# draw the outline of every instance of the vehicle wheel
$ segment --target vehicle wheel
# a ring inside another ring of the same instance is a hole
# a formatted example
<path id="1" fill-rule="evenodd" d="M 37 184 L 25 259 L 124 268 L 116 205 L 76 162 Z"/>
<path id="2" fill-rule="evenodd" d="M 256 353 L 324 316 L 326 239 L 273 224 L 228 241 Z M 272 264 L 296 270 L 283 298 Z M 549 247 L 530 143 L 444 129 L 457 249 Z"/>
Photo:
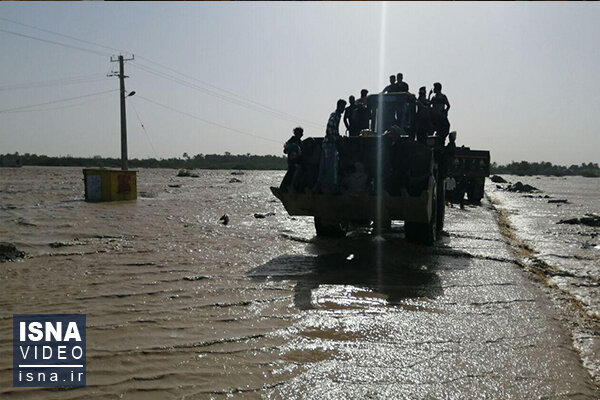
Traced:
<path id="1" fill-rule="evenodd" d="M 346 232 L 343 226 L 339 221 L 331 220 L 324 219 L 320 217 L 314 217 L 314 223 L 317 236 L 326 237 L 340 237 L 345 236 Z"/>
<path id="2" fill-rule="evenodd" d="M 482 198 L 483 198 L 483 193 L 477 188 L 470 188 L 472 189 L 468 191 L 467 195 L 468 199 L 471 203 L 475 203 L 478 204 L 480 203 Z"/>
<path id="3" fill-rule="evenodd" d="M 432 214 L 428 223 L 419 223 L 407 221 L 405 223 L 405 236 L 408 241 L 416 242 L 425 245 L 431 245 L 437 240 L 437 212 L 438 208 L 437 203 L 437 185 L 434 185 L 431 199 L 432 209 Z"/>
<path id="4" fill-rule="evenodd" d="M 446 199 L 445 192 L 445 183 L 442 179 L 441 182 L 438 182 L 437 195 L 437 224 L 436 228 L 438 232 L 442 231 L 444 226 L 445 212 L 445 203 Z"/>

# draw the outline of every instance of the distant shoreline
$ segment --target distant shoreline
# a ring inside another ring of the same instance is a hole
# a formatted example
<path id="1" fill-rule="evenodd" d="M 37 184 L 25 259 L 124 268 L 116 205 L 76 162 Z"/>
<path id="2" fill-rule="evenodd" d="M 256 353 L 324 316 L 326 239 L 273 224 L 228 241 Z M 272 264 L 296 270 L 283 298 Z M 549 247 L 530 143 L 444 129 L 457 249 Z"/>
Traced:
<path id="1" fill-rule="evenodd" d="M 287 170 L 287 159 L 283 156 L 264 155 L 266 156 L 248 154 L 244 155 L 233 155 L 227 153 L 223 155 L 211 154 L 205 155 L 201 154 L 191 157 L 184 153 L 184 158 L 152 159 L 128 159 L 129 168 L 160 168 L 183 169 L 214 169 L 237 170 Z M 20 155 L 16 153 L 0 155 L 0 166 L 13 166 L 18 159 L 19 164 L 25 166 L 47 166 L 80 167 L 113 168 L 121 168 L 121 158 L 102 157 L 98 156 L 90 157 L 75 157 L 69 156 L 59 157 L 31 154 Z"/>
<path id="2" fill-rule="evenodd" d="M 234 155 L 226 153 L 189 156 L 185 153 L 183 158 L 158 159 L 153 158 L 145 159 L 130 159 L 128 163 L 130 168 L 152 168 L 230 170 L 287 170 L 287 161 L 285 156 L 263 155 L 265 156 L 247 154 L 243 155 Z M 505 174 L 523 176 L 569 176 L 600 177 L 600 168 L 597 163 L 583 163 L 579 165 L 563 166 L 545 162 L 512 162 L 506 165 L 490 164 L 490 174 Z M 120 168 L 121 162 L 119 158 L 102 157 L 98 156 L 90 157 L 74 157 L 70 156 L 56 157 L 42 155 L 13 153 L 13 154 L 0 154 L 0 166 L 13 167 L 17 161 L 24 166 L 47 166 L 82 167 Z"/>

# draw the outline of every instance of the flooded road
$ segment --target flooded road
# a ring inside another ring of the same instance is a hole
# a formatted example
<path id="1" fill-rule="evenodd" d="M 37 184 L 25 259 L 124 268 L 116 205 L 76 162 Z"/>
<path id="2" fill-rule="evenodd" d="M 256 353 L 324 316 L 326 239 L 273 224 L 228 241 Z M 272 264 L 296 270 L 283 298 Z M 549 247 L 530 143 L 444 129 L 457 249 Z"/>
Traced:
<path id="1" fill-rule="evenodd" d="M 247 172 L 232 184 L 230 171 L 200 171 L 200 178 L 177 178 L 175 170 L 141 170 L 138 177 L 139 201 L 118 203 L 84 203 L 81 168 L 0 169 L 0 241 L 11 242 L 28 254 L 25 260 L 0 264 L 0 394 L 9 399 L 177 399 L 244 398 L 301 399 L 349 398 L 404 399 L 539 398 L 596 399 L 600 395 L 582 362 L 559 310 L 545 289 L 516 263 L 514 253 L 499 230 L 493 207 L 485 201 L 481 207 L 447 208 L 445 236 L 431 249 L 404 242 L 401 223 L 381 241 L 359 232 L 344 240 L 315 240 L 311 218 L 290 218 L 267 188 L 280 182 L 283 172 Z M 18 313 L 87 313 L 87 387 L 67 390 L 12 388 L 12 314 Z M 225 226 L 217 221 L 225 213 L 231 221 Z"/>

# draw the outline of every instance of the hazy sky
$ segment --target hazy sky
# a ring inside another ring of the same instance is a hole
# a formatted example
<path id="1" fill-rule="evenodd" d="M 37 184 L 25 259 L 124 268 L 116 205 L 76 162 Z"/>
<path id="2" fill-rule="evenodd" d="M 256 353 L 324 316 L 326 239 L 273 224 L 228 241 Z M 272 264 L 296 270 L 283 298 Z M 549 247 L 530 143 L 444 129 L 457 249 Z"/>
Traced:
<path id="1" fill-rule="evenodd" d="M 449 115 L 453 130 L 458 130 L 458 144 L 491 151 L 493 162 L 546 161 L 561 164 L 600 162 L 600 4 L 595 2 L 509 3 L 403 3 L 317 2 L 119 3 L 85 2 L 38 3 L 0 2 L 0 153 L 13 152 L 55 155 L 120 156 L 118 78 L 105 76 L 117 65 L 109 60 L 121 50 L 136 57 L 126 64 L 126 89 L 137 93 L 128 100 L 129 157 L 162 157 L 214 153 L 282 154 L 282 145 L 296 125 L 305 127 L 305 136 L 320 136 L 337 99 L 355 95 L 364 87 L 372 93 L 383 90 L 390 74 L 402 72 L 412 91 L 440 80 L 452 106 Z"/>

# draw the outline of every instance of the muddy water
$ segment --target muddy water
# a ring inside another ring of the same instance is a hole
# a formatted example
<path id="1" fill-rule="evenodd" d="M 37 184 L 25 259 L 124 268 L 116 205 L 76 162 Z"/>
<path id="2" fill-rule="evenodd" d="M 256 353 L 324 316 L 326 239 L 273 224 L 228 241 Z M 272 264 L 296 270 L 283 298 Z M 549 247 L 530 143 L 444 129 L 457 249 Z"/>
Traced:
<path id="1" fill-rule="evenodd" d="M 554 318 L 552 306 L 511 261 L 511 253 L 503 244 L 489 206 L 448 211 L 447 235 L 433 250 L 405 244 L 400 228 L 380 242 L 360 232 L 345 241 L 315 240 L 311 218 L 290 218 L 267 189 L 281 180 L 282 172 L 248 172 L 232 184 L 230 171 L 200 171 L 200 178 L 176 178 L 174 170 L 140 170 L 138 202 L 84 203 L 81 168 L 28 168 L 0 170 L 0 240 L 13 243 L 28 254 L 26 260 L 0 264 L 0 392 L 8 397 L 30 399 L 131 398 L 135 399 L 204 398 L 533 398 L 545 397 L 596 398 L 598 393 L 573 346 L 568 333 Z M 87 317 L 87 387 L 72 390 L 20 389 L 12 387 L 12 315 L 16 313 L 85 313 Z M 229 225 L 218 224 L 222 214 L 229 214 Z"/>

